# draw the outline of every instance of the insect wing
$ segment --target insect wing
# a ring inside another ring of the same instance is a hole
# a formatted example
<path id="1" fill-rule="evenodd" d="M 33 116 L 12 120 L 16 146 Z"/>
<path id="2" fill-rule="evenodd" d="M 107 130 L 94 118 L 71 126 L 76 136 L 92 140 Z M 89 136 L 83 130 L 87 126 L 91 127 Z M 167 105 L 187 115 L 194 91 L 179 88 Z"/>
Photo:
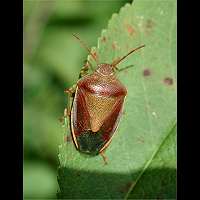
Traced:
<path id="1" fill-rule="evenodd" d="M 80 89 L 77 86 L 76 92 L 73 103 L 73 106 L 71 112 L 71 127 L 73 139 L 77 148 L 79 147 L 78 143 L 76 138 L 80 136 L 80 134 L 84 133 L 84 132 L 90 128 L 89 118 L 89 114 L 87 109 L 84 95 L 84 91 Z"/>
<path id="2" fill-rule="evenodd" d="M 102 138 L 104 145 L 100 151 L 103 151 L 109 144 L 110 143 L 113 136 L 119 123 L 119 122 L 121 115 L 123 106 L 124 98 L 122 95 L 116 102 L 110 114 L 105 120 L 100 130 L 101 134 L 102 134 Z"/>

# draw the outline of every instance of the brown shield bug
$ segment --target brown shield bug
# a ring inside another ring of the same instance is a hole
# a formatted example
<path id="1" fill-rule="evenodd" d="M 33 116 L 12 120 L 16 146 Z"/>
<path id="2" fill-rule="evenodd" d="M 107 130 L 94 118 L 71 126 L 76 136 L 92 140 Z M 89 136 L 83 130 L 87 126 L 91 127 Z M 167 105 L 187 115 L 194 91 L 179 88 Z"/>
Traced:
<path id="1" fill-rule="evenodd" d="M 87 64 L 82 69 L 80 74 L 80 78 L 77 82 L 75 86 L 64 91 L 68 94 L 68 106 L 65 112 L 65 116 L 68 115 L 70 120 L 70 125 L 72 137 L 75 145 L 76 149 L 83 153 L 91 155 L 96 155 L 101 154 L 106 162 L 103 152 L 109 145 L 113 137 L 119 122 L 122 112 L 123 105 L 125 97 L 127 93 L 127 89 L 116 77 L 116 70 L 118 70 L 116 66 L 129 55 L 135 51 L 145 46 L 145 45 L 140 46 L 132 50 L 124 56 L 110 64 L 104 63 L 98 64 L 96 57 L 91 52 L 89 48 L 75 35 L 72 35 L 78 39 L 83 46 L 89 53 L 96 62 L 97 66 L 96 70 L 91 74 L 87 74 L 89 67 Z M 73 97 L 72 104 L 70 104 L 70 97 Z"/>

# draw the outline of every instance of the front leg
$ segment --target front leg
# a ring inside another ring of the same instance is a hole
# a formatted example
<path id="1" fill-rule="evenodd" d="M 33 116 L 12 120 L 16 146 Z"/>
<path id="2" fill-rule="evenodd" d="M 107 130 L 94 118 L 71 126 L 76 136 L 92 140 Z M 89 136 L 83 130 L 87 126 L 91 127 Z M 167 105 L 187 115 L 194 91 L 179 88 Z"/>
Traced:
<path id="1" fill-rule="evenodd" d="M 89 68 L 93 69 L 92 64 L 87 60 L 86 60 L 84 65 L 81 69 L 79 76 L 79 78 L 81 78 L 86 75 L 88 74 L 88 72 Z"/>
<path id="2" fill-rule="evenodd" d="M 61 119 L 60 121 L 62 120 L 63 127 L 67 130 L 64 130 L 67 132 L 70 122 L 71 106 L 72 102 L 71 101 L 73 96 L 74 96 L 76 89 L 76 85 L 73 85 L 71 88 L 63 90 L 65 91 L 63 92 L 67 94 L 67 106 L 64 110 L 64 115 Z M 68 135 L 64 134 L 64 140 L 65 142 L 69 142 L 71 137 L 72 136 Z"/>
<path id="3" fill-rule="evenodd" d="M 64 117 L 65 119 L 68 115 L 68 118 L 70 116 L 71 108 L 71 100 L 75 93 L 76 89 L 76 85 L 73 85 L 71 88 L 63 90 L 65 91 L 63 92 L 67 94 L 67 108 L 65 108 L 64 113 Z"/>
<path id="4" fill-rule="evenodd" d="M 70 117 L 71 107 L 71 99 L 75 93 L 76 85 L 73 85 L 71 88 L 63 90 L 65 91 L 63 92 L 67 94 L 67 106 L 64 110 L 64 114 L 63 116 L 59 118 L 59 120 L 65 128 L 66 124 L 67 126 L 67 118 Z"/>

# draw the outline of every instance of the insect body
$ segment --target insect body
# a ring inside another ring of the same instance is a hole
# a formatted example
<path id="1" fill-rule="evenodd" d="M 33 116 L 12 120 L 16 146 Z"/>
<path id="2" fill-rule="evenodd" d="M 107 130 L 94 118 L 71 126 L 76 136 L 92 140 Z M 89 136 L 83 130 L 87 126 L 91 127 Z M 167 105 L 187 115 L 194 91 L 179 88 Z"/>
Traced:
<path id="1" fill-rule="evenodd" d="M 68 93 L 74 94 L 72 105 L 69 109 L 68 113 L 70 117 L 70 124 L 72 136 L 74 143 L 77 149 L 81 152 L 92 155 L 97 155 L 103 151 L 109 144 L 114 134 L 119 122 L 122 112 L 124 100 L 127 93 L 126 87 L 117 79 L 115 73 L 117 68 L 116 67 L 121 61 L 134 51 L 145 46 L 143 45 L 135 49 L 134 49 L 125 56 L 111 64 L 97 64 L 97 68 L 92 74 L 83 76 L 77 83 L 74 91 L 67 90 Z M 88 48 L 86 48 L 95 60 L 95 58 Z M 80 40 L 76 35 L 75 37 Z"/>
<path id="2" fill-rule="evenodd" d="M 127 92 L 126 89 L 115 76 L 112 69 L 109 64 L 100 64 L 97 69 L 93 74 L 86 76 L 82 79 L 78 81 L 75 95 L 71 112 L 71 128 L 73 139 L 77 148 L 82 152 L 91 154 L 95 155 L 102 151 L 109 143 L 117 126 L 120 117 L 125 96 Z"/>

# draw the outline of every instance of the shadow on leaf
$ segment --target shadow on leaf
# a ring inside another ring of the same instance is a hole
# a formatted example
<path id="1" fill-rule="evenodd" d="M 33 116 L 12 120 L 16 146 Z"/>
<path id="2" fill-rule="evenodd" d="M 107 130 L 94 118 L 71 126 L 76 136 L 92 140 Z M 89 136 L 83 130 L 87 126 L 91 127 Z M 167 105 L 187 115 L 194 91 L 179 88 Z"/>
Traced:
<path id="1" fill-rule="evenodd" d="M 63 199 L 115 199 L 124 198 L 131 189 L 130 195 L 129 193 L 128 198 L 135 199 L 176 199 L 176 169 L 165 168 L 159 169 L 147 169 L 137 182 L 137 183 L 132 180 L 132 177 L 138 176 L 141 172 L 140 170 L 131 176 L 124 174 L 117 173 L 113 173 L 82 171 L 77 170 L 73 169 L 63 168 L 59 168 L 58 172 L 59 176 L 58 182 L 61 190 L 57 194 L 58 198 Z"/>

